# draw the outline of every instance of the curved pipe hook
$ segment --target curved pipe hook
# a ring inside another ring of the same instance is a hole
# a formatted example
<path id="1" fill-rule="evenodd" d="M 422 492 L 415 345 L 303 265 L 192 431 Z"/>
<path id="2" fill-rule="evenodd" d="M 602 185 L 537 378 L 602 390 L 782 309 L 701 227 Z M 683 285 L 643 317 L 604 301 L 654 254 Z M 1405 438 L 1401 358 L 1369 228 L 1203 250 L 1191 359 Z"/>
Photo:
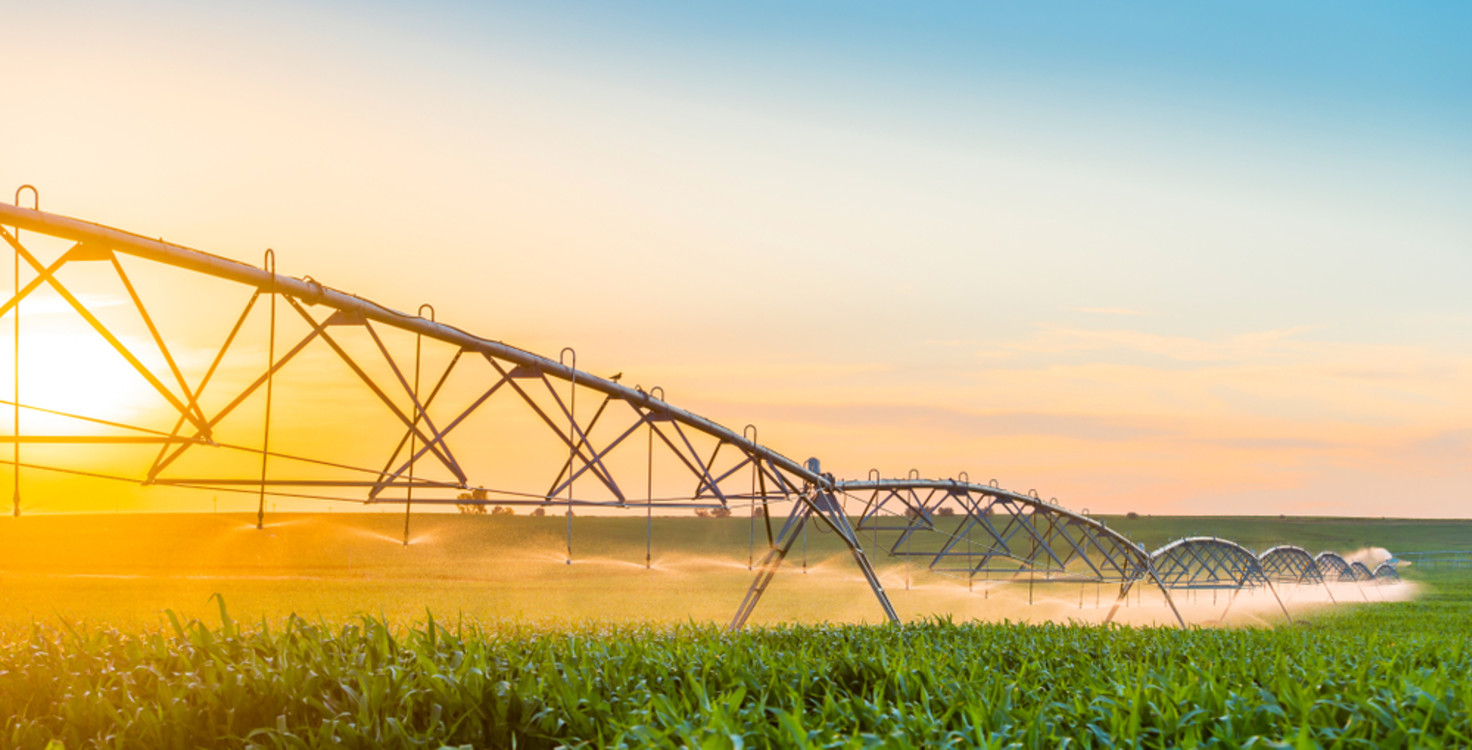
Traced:
<path id="1" fill-rule="evenodd" d="M 425 311 L 428 310 L 429 314 L 427 318 L 429 321 L 434 322 L 436 313 L 432 304 L 426 303 L 420 305 L 416 314 L 423 319 Z"/>
<path id="2" fill-rule="evenodd" d="M 15 195 L 15 206 L 21 206 L 21 196 L 24 191 L 30 190 L 33 196 L 33 210 L 39 210 L 39 192 L 37 188 L 30 184 L 24 184 L 17 189 Z"/>
<path id="3" fill-rule="evenodd" d="M 743 427 L 742 433 L 742 437 L 754 445 L 757 445 L 758 429 L 754 424 L 749 423 Z"/>
<path id="4" fill-rule="evenodd" d="M 881 475 L 880 471 L 876 468 L 871 468 L 868 473 L 868 477 L 869 481 L 878 481 L 881 479 Z"/>
<path id="5" fill-rule="evenodd" d="M 910 480 L 920 480 L 920 474 L 918 469 L 914 468 L 909 470 L 907 477 Z"/>

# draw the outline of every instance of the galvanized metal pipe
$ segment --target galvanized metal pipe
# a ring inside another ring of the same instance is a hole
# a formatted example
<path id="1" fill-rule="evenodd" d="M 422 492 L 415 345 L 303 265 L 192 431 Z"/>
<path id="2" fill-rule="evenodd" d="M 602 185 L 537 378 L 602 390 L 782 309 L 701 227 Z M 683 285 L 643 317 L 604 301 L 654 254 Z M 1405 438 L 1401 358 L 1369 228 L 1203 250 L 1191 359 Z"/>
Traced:
<path id="1" fill-rule="evenodd" d="M 376 322 L 538 370 L 546 374 L 661 413 L 677 421 L 746 450 L 793 475 L 827 489 L 833 489 L 830 479 L 809 471 L 800 463 L 748 440 L 735 431 L 638 390 L 500 342 L 482 338 L 455 327 L 399 311 L 352 294 L 337 290 L 310 279 L 281 276 L 242 262 L 87 221 L 16 206 L 0 205 L 0 223 L 78 242 L 97 243 L 132 256 L 295 297 L 312 305 L 320 305 L 362 316 Z"/>
<path id="2" fill-rule="evenodd" d="M 55 237 L 101 246 L 129 255 L 253 287 L 270 295 L 283 294 L 301 311 L 295 300 L 322 306 L 517 365 L 567 382 L 575 389 L 578 384 L 666 418 L 696 430 L 741 449 L 759 465 L 760 461 L 825 493 L 871 490 L 959 490 L 1004 498 L 1079 522 L 1114 540 L 1136 555 L 1150 578 L 1156 578 L 1148 556 L 1141 547 L 1101 523 L 1041 499 L 992 486 L 945 480 L 925 480 L 915 475 L 903 480 L 836 481 L 811 460 L 806 466 L 757 443 L 754 438 L 677 407 L 650 393 L 575 369 L 575 362 L 566 364 L 420 316 L 408 314 L 306 278 L 284 277 L 266 269 L 95 223 L 21 207 L 0 205 L 0 223 Z M 876 593 L 893 618 L 886 596 L 875 579 Z M 568 439 L 576 455 L 576 434 Z M 861 551 L 855 546 L 862 567 L 865 563 Z M 787 480 L 777 473 L 774 477 L 785 484 Z M 568 414 L 576 430 L 575 415 Z M 792 545 L 789 537 L 783 551 Z M 759 598 L 761 586 L 753 590 Z"/>

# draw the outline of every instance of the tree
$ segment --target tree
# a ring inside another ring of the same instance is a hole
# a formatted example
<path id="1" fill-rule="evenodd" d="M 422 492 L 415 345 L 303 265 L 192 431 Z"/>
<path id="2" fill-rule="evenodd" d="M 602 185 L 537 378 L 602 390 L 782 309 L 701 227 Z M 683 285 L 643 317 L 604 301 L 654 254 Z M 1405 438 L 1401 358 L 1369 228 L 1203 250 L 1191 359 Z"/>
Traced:
<path id="1" fill-rule="evenodd" d="M 545 508 L 541 507 L 536 507 L 538 508 L 533 509 L 529 515 L 533 517 L 543 517 L 547 514 Z"/>
<path id="2" fill-rule="evenodd" d="M 498 505 L 493 508 L 490 515 L 514 515 L 516 511 L 512 508 Z"/>
<path id="3" fill-rule="evenodd" d="M 463 502 L 455 504 L 457 509 L 461 514 L 483 515 L 487 512 L 483 502 Z M 463 501 L 483 501 L 488 498 L 485 490 L 474 490 L 471 492 L 458 494 L 456 499 Z"/>

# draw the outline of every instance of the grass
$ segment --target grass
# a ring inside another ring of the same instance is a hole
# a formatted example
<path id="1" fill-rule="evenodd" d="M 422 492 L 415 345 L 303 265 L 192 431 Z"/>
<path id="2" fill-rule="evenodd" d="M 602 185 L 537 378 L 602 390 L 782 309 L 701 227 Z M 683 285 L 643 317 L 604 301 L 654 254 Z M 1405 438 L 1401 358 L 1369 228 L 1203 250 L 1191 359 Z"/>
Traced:
<path id="1" fill-rule="evenodd" d="M 518 624 L 421 621 L 406 630 L 377 618 L 239 626 L 221 607 L 215 624 L 177 621 L 141 632 L 40 623 L 0 648 L 0 741 L 11 747 L 44 747 L 54 739 L 69 747 L 550 747 L 554 746 L 1075 747 L 1453 747 L 1471 744 L 1472 638 L 1467 632 L 1472 584 L 1443 575 L 1421 600 L 1348 609 L 1275 629 L 1222 630 L 961 624 L 935 619 L 893 627 L 787 625 L 731 634 L 709 625 L 594 625 L 548 630 Z"/>
<path id="2" fill-rule="evenodd" d="M 810 574 L 796 557 L 757 610 L 763 626 L 733 635 L 721 628 L 745 589 L 746 520 L 655 519 L 655 570 L 644 571 L 642 519 L 578 518 L 572 567 L 562 563 L 561 519 L 416 517 L 414 545 L 394 540 L 402 518 L 376 515 L 277 517 L 264 532 L 231 515 L 36 517 L 0 523 L 0 747 L 341 747 L 378 748 L 610 746 L 959 747 L 1450 747 L 1471 745 L 1472 576 L 1419 572 L 1423 595 L 1412 601 L 1379 601 L 1345 607 L 1295 606 L 1295 623 L 1273 619 L 1268 597 L 1244 597 L 1235 609 L 1275 627 L 1232 629 L 1097 626 L 1092 586 L 1040 586 L 1035 606 L 1025 606 L 1018 586 L 968 593 L 964 583 L 912 575 L 906 592 L 899 568 L 888 567 L 885 580 L 907 624 L 874 628 L 878 608 L 828 535 L 809 537 Z M 1109 521 L 1152 546 L 1172 537 L 1215 530 L 1260 548 L 1283 540 L 1345 552 L 1372 545 L 1403 551 L 1461 546 L 1466 523 L 1330 519 L 1146 519 Z M 1177 596 L 1191 621 L 1204 623 L 1222 609 L 1215 601 Z"/>

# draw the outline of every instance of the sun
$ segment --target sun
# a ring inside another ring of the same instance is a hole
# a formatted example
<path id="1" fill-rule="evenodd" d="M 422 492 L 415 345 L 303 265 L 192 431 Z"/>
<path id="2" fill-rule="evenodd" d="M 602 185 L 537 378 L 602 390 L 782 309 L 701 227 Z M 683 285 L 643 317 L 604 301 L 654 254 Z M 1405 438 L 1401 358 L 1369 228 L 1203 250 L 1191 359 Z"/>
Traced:
<path id="1" fill-rule="evenodd" d="M 104 339 L 90 329 L 82 330 L 45 319 L 35 321 L 25 320 L 21 339 L 19 403 L 26 407 L 21 410 L 21 433 L 35 435 L 75 435 L 120 434 L 118 429 L 96 422 L 61 415 L 66 414 L 97 420 L 157 428 L 157 415 L 171 407 L 146 379 Z M 14 340 L 9 318 L 0 334 L 0 400 L 14 401 Z M 11 403 L 0 406 L 0 430 L 11 430 Z M 123 344 L 133 351 L 147 350 L 148 343 L 123 339 Z"/>

